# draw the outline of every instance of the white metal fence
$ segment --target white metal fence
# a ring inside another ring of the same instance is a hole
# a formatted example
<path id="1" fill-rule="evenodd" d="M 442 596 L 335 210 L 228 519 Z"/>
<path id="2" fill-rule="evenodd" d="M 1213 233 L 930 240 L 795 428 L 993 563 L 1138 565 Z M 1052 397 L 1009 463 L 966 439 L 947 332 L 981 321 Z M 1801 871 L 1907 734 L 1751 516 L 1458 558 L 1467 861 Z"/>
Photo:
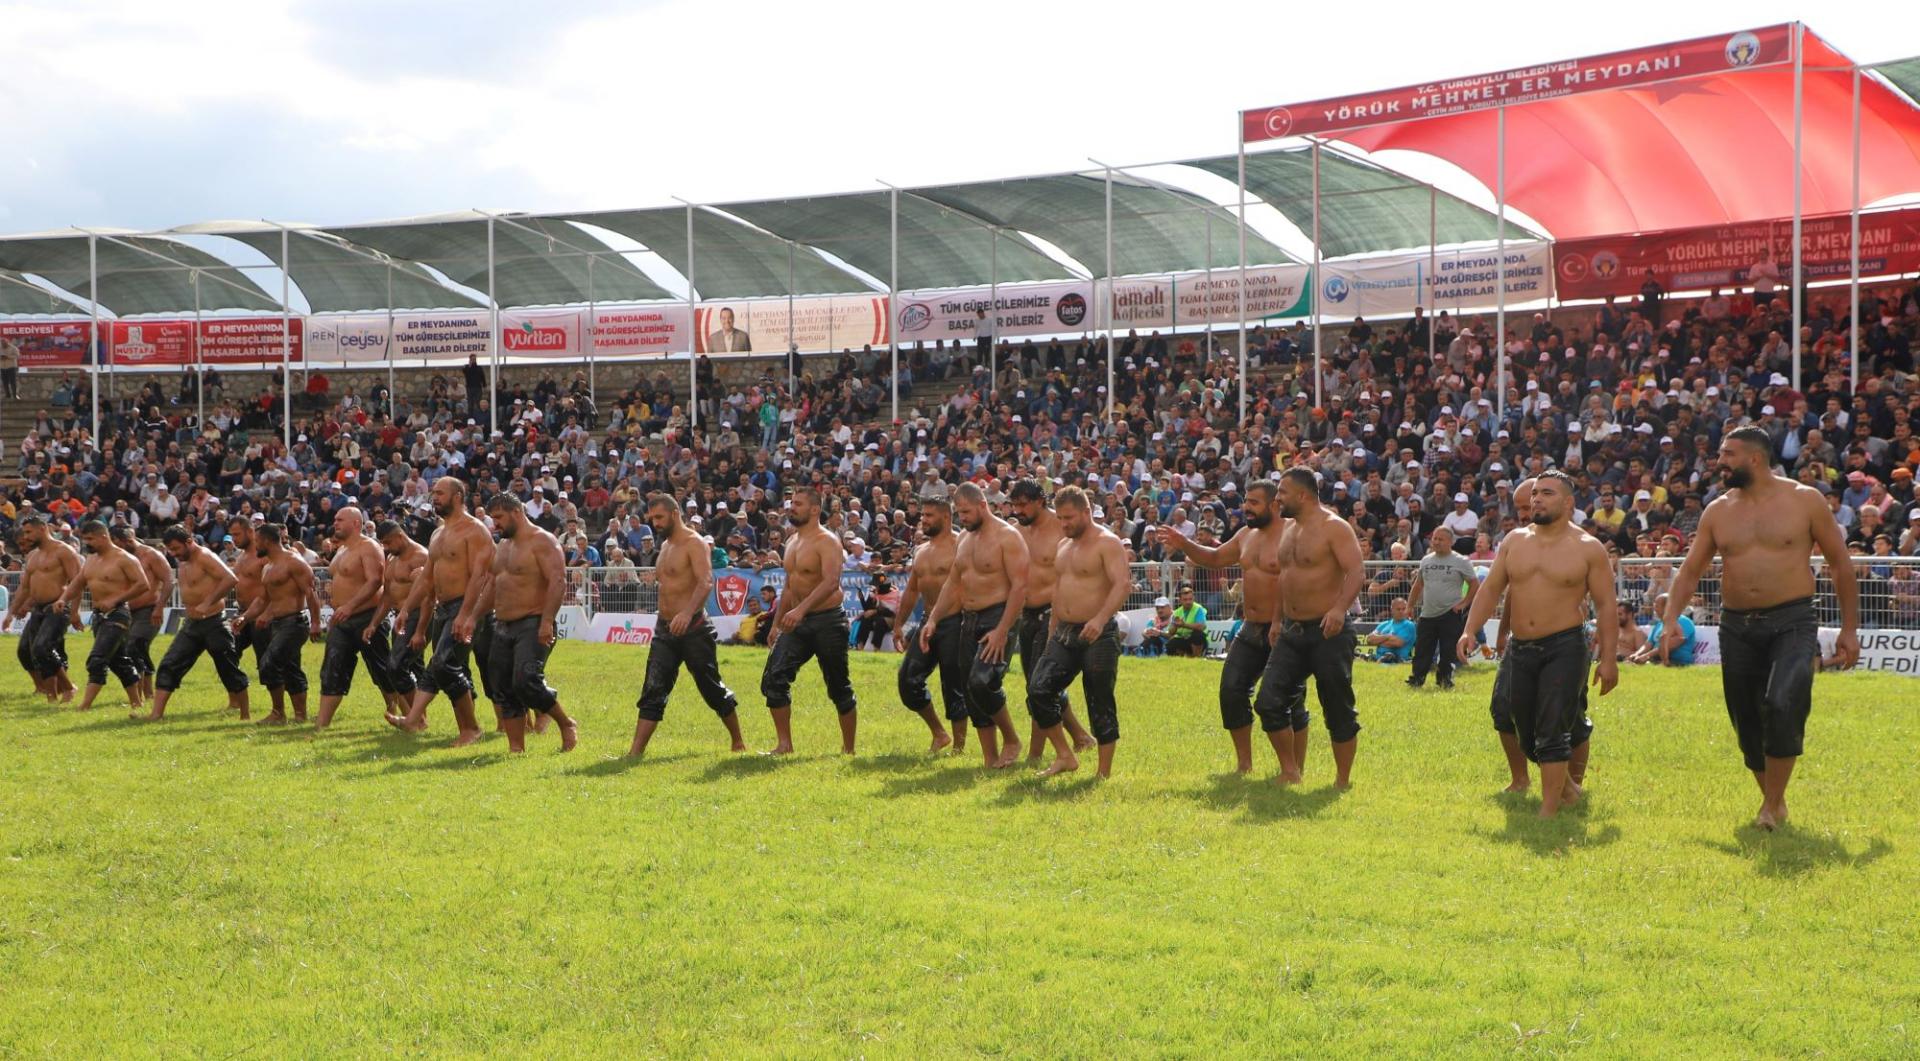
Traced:
<path id="1" fill-rule="evenodd" d="M 1233 619 L 1239 615 L 1241 574 L 1237 567 L 1211 570 L 1181 561 L 1132 564 L 1132 585 L 1124 610 L 1148 609 L 1158 597 L 1176 598 L 1181 587 L 1192 585 L 1197 601 L 1213 619 Z M 1920 630 L 1920 557 L 1855 557 L 1861 597 L 1861 625 L 1863 629 Z M 589 616 L 600 612 L 649 613 L 658 610 L 658 583 L 652 568 L 614 567 L 568 568 L 564 605 L 582 607 Z M 1641 624 L 1652 620 L 1655 600 L 1670 585 L 1679 568 L 1681 559 L 1628 557 L 1617 564 L 1617 591 L 1622 605 L 1631 607 Z M 1415 561 L 1368 561 L 1361 592 L 1353 610 L 1354 619 L 1363 624 L 1381 621 L 1389 616 L 1392 600 L 1407 597 L 1418 565 Z M 1718 623 L 1722 607 L 1718 564 L 1700 581 L 1688 613 L 1698 623 Z M 1823 564 L 1816 559 L 1816 609 L 1823 625 L 1837 625 L 1839 609 Z M 780 572 L 741 572 L 743 585 L 722 586 L 730 594 L 756 595 L 761 585 L 779 585 Z M 845 591 L 855 601 L 869 589 L 865 573 L 848 573 Z M 19 571 L 0 572 L 0 589 L 9 600 L 18 587 Z M 731 597 L 720 610 L 735 613 L 748 609 L 745 600 Z M 325 569 L 318 571 L 321 600 L 327 601 Z M 1489 562 L 1475 562 L 1483 573 Z M 895 589 L 905 580 L 896 578 Z"/>

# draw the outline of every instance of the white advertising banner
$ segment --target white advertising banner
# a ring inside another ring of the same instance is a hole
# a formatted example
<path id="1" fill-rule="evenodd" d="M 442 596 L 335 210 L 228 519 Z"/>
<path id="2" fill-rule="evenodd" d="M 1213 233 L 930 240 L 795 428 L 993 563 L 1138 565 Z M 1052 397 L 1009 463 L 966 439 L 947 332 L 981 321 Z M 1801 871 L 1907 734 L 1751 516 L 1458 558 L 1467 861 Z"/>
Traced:
<path id="1" fill-rule="evenodd" d="M 653 613 L 621 613 L 603 612 L 594 615 L 586 627 L 584 639 L 595 643 L 618 644 L 645 647 L 651 644 L 658 617 Z"/>
<path id="2" fill-rule="evenodd" d="M 646 305 L 600 306 L 595 309 L 591 348 L 595 356 L 631 356 L 683 352 L 688 349 L 687 321 L 689 308 L 683 303 Z"/>
<path id="3" fill-rule="evenodd" d="M 1322 316 L 1339 318 L 1409 315 L 1429 288 L 1435 308 L 1454 311 L 1497 307 L 1499 255 L 1491 248 L 1477 250 L 1443 252 L 1431 258 L 1425 254 L 1398 255 L 1353 262 L 1323 262 L 1320 288 Z M 1550 243 L 1510 243 L 1505 250 L 1507 300 L 1510 305 L 1547 299 L 1553 293 Z"/>
<path id="4" fill-rule="evenodd" d="M 1174 323 L 1174 281 L 1170 278 L 1121 278 L 1111 282 L 1113 293 L 1112 321 L 1116 328 L 1134 330 L 1170 329 Z M 1102 297 L 1096 301 L 1103 305 L 1110 282 L 1102 280 L 1095 283 Z M 1095 328 L 1105 328 L 1108 322 L 1103 314 L 1095 322 Z"/>
<path id="5" fill-rule="evenodd" d="M 1172 278 L 1175 297 L 1175 322 L 1180 325 L 1219 324 L 1237 323 L 1241 318 L 1239 269 L 1235 267 L 1178 274 Z M 1246 319 L 1249 323 L 1278 318 L 1294 318 L 1310 314 L 1310 267 L 1305 265 L 1249 267 L 1247 271 Z"/>
<path id="6" fill-rule="evenodd" d="M 700 305 L 696 317 L 696 334 L 703 354 L 777 354 L 786 351 L 790 340 L 804 352 L 834 351 L 887 344 L 885 295 L 845 295 L 753 300 L 717 301 Z M 728 343 L 729 320 L 732 328 L 732 343 Z"/>
<path id="7" fill-rule="evenodd" d="M 493 323 L 488 312 L 482 309 L 432 313 L 396 314 L 393 319 L 392 356 L 402 359 L 465 361 L 470 355 L 490 356 Z"/>
<path id="8" fill-rule="evenodd" d="M 577 359 L 585 355 L 584 310 L 543 311 L 504 311 L 500 312 L 502 355 L 524 357 L 545 357 Z"/>
<path id="9" fill-rule="evenodd" d="M 387 359 L 390 344 L 389 321 L 385 314 L 309 316 L 306 321 L 304 343 L 310 360 L 320 362 L 383 361 Z"/>
<path id="10" fill-rule="evenodd" d="M 1092 285 L 1084 280 L 1053 283 L 1002 285 L 997 288 L 998 336 L 1005 337 L 1088 332 L 1092 329 Z M 977 321 L 976 310 L 988 307 L 990 287 L 972 287 L 901 294 L 896 315 L 899 341 L 973 340 Z"/>

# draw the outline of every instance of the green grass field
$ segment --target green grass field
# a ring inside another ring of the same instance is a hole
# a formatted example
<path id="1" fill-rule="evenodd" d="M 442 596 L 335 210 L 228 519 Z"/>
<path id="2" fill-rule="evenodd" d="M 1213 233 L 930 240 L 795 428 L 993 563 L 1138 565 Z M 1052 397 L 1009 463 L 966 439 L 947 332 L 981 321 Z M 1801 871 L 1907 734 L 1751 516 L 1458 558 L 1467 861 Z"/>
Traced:
<path id="1" fill-rule="evenodd" d="M 363 673 L 333 732 L 264 730 L 232 720 L 204 662 L 161 725 L 134 724 L 114 705 L 83 715 L 39 703 L 11 667 L 0 687 L 0 1056 L 312 1056 L 373 1053 L 729 1056 L 1310 1056 L 1593 1053 L 1605 1056 L 1914 1056 L 1920 1049 L 1919 685 L 1883 675 L 1821 677 L 1788 833 L 1764 836 L 1744 827 L 1759 803 L 1719 701 L 1718 673 L 1632 670 L 1594 712 L 1597 728 L 1588 804 L 1560 822 L 1537 821 L 1536 802 L 1495 795 L 1506 773 L 1486 717 L 1490 667 L 1468 673 L 1456 693 L 1409 693 L 1395 668 L 1360 667 L 1363 734 L 1354 790 L 1337 796 L 1317 711 L 1307 786 L 1293 791 L 1231 775 L 1210 661 L 1124 660 L 1120 757 L 1111 783 L 981 771 L 976 758 L 928 760 L 924 725 L 896 704 L 893 656 L 856 656 L 862 754 L 847 760 L 815 672 L 798 687 L 793 761 L 726 754 L 720 728 L 684 678 L 646 763 L 625 762 L 645 650 L 564 644 L 549 673 L 584 729 L 580 750 L 562 757 L 550 735 L 511 761 L 501 736 L 455 751 L 444 700 L 425 740 L 389 730 Z M 722 660 L 752 745 L 771 742 L 757 687 L 763 652 L 730 649 Z"/>

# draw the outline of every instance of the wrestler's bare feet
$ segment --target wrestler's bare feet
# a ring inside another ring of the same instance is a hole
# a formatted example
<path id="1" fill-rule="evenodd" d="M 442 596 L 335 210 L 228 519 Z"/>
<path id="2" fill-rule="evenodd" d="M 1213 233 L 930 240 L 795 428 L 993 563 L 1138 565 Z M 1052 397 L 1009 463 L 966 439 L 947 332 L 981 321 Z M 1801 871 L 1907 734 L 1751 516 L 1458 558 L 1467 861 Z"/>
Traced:
<path id="1" fill-rule="evenodd" d="M 793 746 L 788 742 L 781 742 L 761 754 L 767 756 L 781 756 L 793 754 Z"/>
<path id="2" fill-rule="evenodd" d="M 1079 765 L 1078 759 L 1071 755 L 1063 755 L 1055 758 L 1053 762 L 1038 772 L 1038 777 L 1045 778 L 1075 771 Z"/>
<path id="3" fill-rule="evenodd" d="M 268 726 L 274 726 L 285 725 L 288 720 L 284 713 L 280 711 L 271 711 L 256 722 L 256 725 Z"/>
<path id="4" fill-rule="evenodd" d="M 1089 735 L 1078 738 L 1073 741 L 1073 747 L 1076 752 L 1083 752 L 1095 750 L 1097 747 L 1097 743 L 1094 738 Z"/>
<path id="5" fill-rule="evenodd" d="M 549 720 L 547 716 L 543 714 L 535 714 L 532 723 L 532 732 L 537 735 L 543 735 L 546 731 L 549 725 Z"/>
<path id="6" fill-rule="evenodd" d="M 561 753 L 573 751 L 578 743 L 578 724 L 570 724 L 560 728 L 561 744 Z"/>
<path id="7" fill-rule="evenodd" d="M 1569 780 L 1564 787 L 1561 799 L 1562 806 L 1569 806 L 1579 802 L 1585 794 L 1582 787 Z"/>
<path id="8" fill-rule="evenodd" d="M 928 755 L 936 755 L 953 745 L 953 737 L 944 731 L 933 734 Z"/>
<path id="9" fill-rule="evenodd" d="M 1298 771 L 1284 771 L 1275 778 L 1275 784 L 1282 786 L 1300 784 L 1303 780 L 1303 774 Z"/>
<path id="10" fill-rule="evenodd" d="M 1512 781 L 1507 787 L 1500 791 L 1504 793 L 1517 794 L 1523 794 L 1530 790 L 1530 780 L 1521 779 Z"/>
<path id="11" fill-rule="evenodd" d="M 471 745 L 482 739 L 482 731 L 477 728 L 466 730 L 461 730 L 450 746 L 458 748 Z"/>
<path id="12" fill-rule="evenodd" d="M 1020 760 L 1021 744 L 1016 740 L 1011 741 L 992 765 L 992 769 L 1003 769 L 1013 766 Z"/>

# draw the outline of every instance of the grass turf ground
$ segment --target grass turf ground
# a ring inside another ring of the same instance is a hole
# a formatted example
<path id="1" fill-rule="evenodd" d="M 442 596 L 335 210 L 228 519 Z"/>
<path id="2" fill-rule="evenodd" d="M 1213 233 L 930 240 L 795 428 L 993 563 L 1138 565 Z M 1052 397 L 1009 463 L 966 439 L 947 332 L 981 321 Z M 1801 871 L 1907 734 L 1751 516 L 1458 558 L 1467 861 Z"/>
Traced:
<path id="1" fill-rule="evenodd" d="M 230 719 L 204 660 L 161 725 L 126 722 L 123 704 L 80 714 L 39 703 L 11 670 L 0 693 L 0 1055 L 276 1055 L 386 1052 L 803 1056 L 1469 1054 L 1578 1051 L 1618 1056 L 1907 1055 L 1920 1049 L 1920 798 L 1912 781 L 1920 718 L 1912 681 L 1865 674 L 1821 677 L 1788 833 L 1764 836 L 1744 827 L 1759 803 L 1718 700 L 1717 671 L 1634 670 L 1593 711 L 1597 725 L 1589 804 L 1557 823 L 1534 818 L 1537 801 L 1495 795 L 1505 773 L 1486 714 L 1490 667 L 1475 668 L 1454 693 L 1408 691 L 1398 669 L 1358 667 L 1363 740 L 1353 791 L 1337 796 L 1317 716 L 1306 786 L 1284 790 L 1235 776 L 1215 699 L 1216 662 L 1123 660 L 1121 753 L 1113 782 L 984 772 L 969 758 L 928 760 L 924 725 L 896 704 L 893 656 L 856 655 L 862 754 L 844 759 L 816 671 L 796 687 L 796 759 L 727 755 L 721 729 L 684 678 L 646 763 L 625 762 L 644 651 L 566 643 L 555 653 L 549 675 L 584 728 L 581 748 L 563 758 L 551 734 L 511 761 L 500 736 L 454 751 L 444 700 L 425 740 L 389 730 L 363 674 L 333 731 L 265 730 Z M 731 648 L 722 657 L 751 745 L 770 744 L 771 726 L 756 697 L 763 652 Z"/>

